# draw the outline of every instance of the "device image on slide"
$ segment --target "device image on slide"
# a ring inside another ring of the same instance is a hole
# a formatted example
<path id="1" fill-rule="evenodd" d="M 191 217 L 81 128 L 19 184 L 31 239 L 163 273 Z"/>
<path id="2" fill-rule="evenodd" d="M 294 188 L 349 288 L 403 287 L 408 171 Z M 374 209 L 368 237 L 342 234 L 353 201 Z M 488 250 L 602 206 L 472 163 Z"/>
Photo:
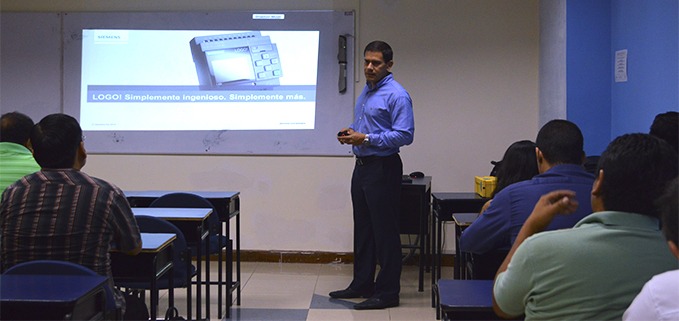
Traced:
<path id="1" fill-rule="evenodd" d="M 123 29 L 83 29 L 80 119 L 82 128 L 89 131 L 123 130 L 127 131 L 210 130 L 294 130 L 315 128 L 318 71 L 319 35 L 317 30 L 148 30 Z"/>
<path id="2" fill-rule="evenodd" d="M 227 86 L 240 85 L 280 85 L 279 79 L 282 75 L 281 63 L 277 45 L 271 42 L 270 36 L 262 36 L 258 30 L 246 32 L 195 37 L 189 42 L 201 89 L 221 89 Z"/>

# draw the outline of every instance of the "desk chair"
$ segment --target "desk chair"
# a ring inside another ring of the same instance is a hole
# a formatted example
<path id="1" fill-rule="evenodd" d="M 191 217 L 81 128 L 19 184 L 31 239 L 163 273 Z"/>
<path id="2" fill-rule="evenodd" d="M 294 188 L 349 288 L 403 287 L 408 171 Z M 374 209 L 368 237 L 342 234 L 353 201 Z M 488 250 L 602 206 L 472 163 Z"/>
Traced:
<path id="1" fill-rule="evenodd" d="M 8 269 L 3 275 L 85 275 L 100 276 L 96 272 L 84 266 L 78 264 L 65 261 L 49 260 L 37 260 L 18 264 Z M 115 299 L 111 288 L 107 284 L 104 288 L 106 295 L 106 309 L 107 319 L 122 320 L 122 313 L 116 306 Z"/>
<path id="2" fill-rule="evenodd" d="M 196 269 L 191 263 L 191 251 L 188 247 L 182 232 L 175 226 L 171 223 L 162 219 L 144 215 L 136 215 L 135 218 L 141 233 L 171 233 L 176 234 L 176 238 L 173 244 L 173 283 L 174 287 L 186 287 L 187 291 L 187 315 L 189 320 L 191 320 L 191 303 L 192 299 L 191 292 L 191 280 L 196 274 Z M 151 282 L 119 282 L 115 285 L 129 289 L 134 289 L 151 290 Z M 157 282 L 157 289 L 169 289 L 169 274 L 165 273 Z"/>
<path id="3" fill-rule="evenodd" d="M 458 280 L 440 279 L 436 285 L 435 283 L 432 287 L 436 295 L 436 314 L 437 320 L 441 319 L 446 320 L 503 320 L 493 312 L 493 301 L 492 297 L 493 285 L 493 280 Z"/>
<path id="4" fill-rule="evenodd" d="M 494 249 L 488 253 L 481 255 L 470 253 L 465 253 L 468 258 L 466 261 L 466 273 L 464 273 L 466 279 L 479 280 L 494 280 L 497 271 L 507 255 L 510 249 Z"/>
<path id="5" fill-rule="evenodd" d="M 213 210 L 208 219 L 209 221 L 210 237 L 203 242 L 210 242 L 209 252 L 207 255 L 220 253 L 222 249 L 228 244 L 227 240 L 225 236 L 221 236 L 220 232 L 221 224 L 217 211 L 209 201 L 201 196 L 194 194 L 182 192 L 175 192 L 166 194 L 158 198 L 151 203 L 149 207 L 189 208 L 209 208 Z"/>
<path id="6" fill-rule="evenodd" d="M 205 198 L 195 194 L 183 192 L 174 192 L 163 195 L 152 202 L 149 207 L 189 208 L 209 208 L 213 210 L 208 218 L 209 222 L 209 236 L 199 245 L 205 247 L 205 242 L 209 242 L 209 251 L 205 255 L 219 254 L 219 271 L 221 280 L 222 265 L 222 249 L 229 244 L 227 237 L 222 235 L 221 231 L 222 225 L 215 207 Z M 209 285 L 219 285 L 221 281 L 211 281 Z M 198 253 L 197 249 L 191 246 L 192 252 Z M 203 281 L 204 284 L 209 281 Z"/>
<path id="7" fill-rule="evenodd" d="M 597 175 L 596 170 L 600 156 L 596 155 L 592 155 L 594 156 L 587 156 L 583 164 L 583 166 L 587 172 L 592 174 Z"/>
<path id="8" fill-rule="evenodd" d="M 218 255 L 218 281 L 201 280 L 201 284 L 207 284 L 206 290 L 206 294 L 209 299 L 209 293 L 210 285 L 218 285 L 218 314 L 222 315 L 222 301 L 223 293 L 222 288 L 225 284 L 223 281 L 224 248 L 227 248 L 227 257 L 228 264 L 232 264 L 233 248 L 233 243 L 222 232 L 223 221 L 220 221 L 219 214 L 214 205 L 203 196 L 191 193 L 183 192 L 170 192 L 159 197 L 149 204 L 149 207 L 194 208 L 211 208 L 213 213 L 208 216 L 209 233 L 208 237 L 199 245 L 205 248 L 206 242 L 209 246 L 209 251 L 203 256 L 208 258 L 214 254 Z M 237 303 L 240 304 L 240 263 L 237 263 L 237 282 L 232 282 L 232 277 L 228 275 L 226 284 L 228 305 L 229 307 L 233 304 L 232 295 L 233 289 L 238 289 L 238 296 Z M 239 233 L 237 229 L 236 235 L 237 251 L 240 249 Z M 236 224 L 237 228 L 239 228 L 240 217 L 238 214 Z M 226 317 L 229 317 L 230 309 L 226 309 Z M 240 255 L 238 251 L 237 258 L 237 262 L 240 262 Z M 198 254 L 197 250 L 192 244 L 191 248 Z M 232 273 L 231 266 L 226 272 Z M 206 264 L 206 270 L 210 266 Z"/>

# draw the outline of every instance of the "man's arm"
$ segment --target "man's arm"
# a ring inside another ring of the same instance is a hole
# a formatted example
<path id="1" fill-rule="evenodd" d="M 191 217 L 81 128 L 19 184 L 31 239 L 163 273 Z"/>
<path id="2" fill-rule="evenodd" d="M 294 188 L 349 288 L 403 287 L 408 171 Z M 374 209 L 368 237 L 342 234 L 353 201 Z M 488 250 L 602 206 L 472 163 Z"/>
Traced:
<path id="1" fill-rule="evenodd" d="M 142 251 L 142 244 L 141 235 L 137 223 L 130 206 L 121 190 L 118 190 L 118 193 L 114 196 L 114 200 L 111 205 L 111 209 L 115 233 L 114 241 L 119 250 L 129 255 L 136 255 Z"/>
<path id="2" fill-rule="evenodd" d="M 497 194 L 489 206 L 470 226 L 465 229 L 460 237 L 460 248 L 463 252 L 483 254 L 497 248 L 509 246 L 509 218 L 510 201 L 508 193 L 504 191 Z"/>
<path id="3" fill-rule="evenodd" d="M 505 272 L 512 258 L 522 243 L 529 237 L 537 233 L 544 231 L 557 214 L 569 214 L 573 212 L 577 209 L 578 203 L 575 199 L 575 193 L 571 191 L 561 190 L 557 190 L 542 196 L 536 204 L 533 211 L 522 227 L 510 251 L 497 272 L 495 277 L 494 288 L 498 281 L 498 277 L 501 273 Z M 516 315 L 508 315 L 501 309 L 497 303 L 495 295 L 495 291 L 493 291 L 493 309 L 498 316 L 505 318 L 509 318 L 516 317 Z"/>
<path id="4" fill-rule="evenodd" d="M 381 133 L 375 137 L 375 144 L 379 146 L 383 145 L 387 148 L 399 147 L 411 144 L 414 139 L 414 116 L 412 102 L 409 96 L 405 95 L 396 98 L 393 102 L 393 108 L 391 114 L 391 130 Z"/>

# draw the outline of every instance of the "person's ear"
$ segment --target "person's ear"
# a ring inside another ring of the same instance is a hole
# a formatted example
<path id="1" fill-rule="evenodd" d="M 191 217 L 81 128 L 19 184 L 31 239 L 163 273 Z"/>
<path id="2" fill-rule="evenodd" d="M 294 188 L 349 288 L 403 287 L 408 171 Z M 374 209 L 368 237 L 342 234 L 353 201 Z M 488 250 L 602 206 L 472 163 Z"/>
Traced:
<path id="1" fill-rule="evenodd" d="M 593 184 L 592 193 L 591 191 L 592 195 L 593 195 L 597 196 L 601 194 L 602 184 L 604 177 L 604 173 L 603 169 L 600 169 L 596 178 Z"/>
<path id="2" fill-rule="evenodd" d="M 393 64 L 393 60 L 389 60 L 391 61 L 387 62 L 387 66 L 386 70 L 389 71 L 390 71 L 391 67 L 392 69 Z"/>
<path id="3" fill-rule="evenodd" d="M 76 158 L 75 162 L 74 167 L 75 168 L 79 170 L 83 167 L 85 166 L 86 162 L 87 155 L 86 151 L 84 147 L 84 142 L 81 142 L 77 150 L 76 154 Z"/>
<path id="4" fill-rule="evenodd" d="M 84 142 L 81 142 L 79 147 L 78 150 L 79 154 L 81 154 L 83 159 L 85 159 L 87 158 L 87 154 L 86 150 L 84 146 Z"/>
<path id="5" fill-rule="evenodd" d="M 668 241 L 668 243 L 670 250 L 674 255 L 676 257 L 679 259 L 679 249 L 677 245 L 672 241 Z"/>

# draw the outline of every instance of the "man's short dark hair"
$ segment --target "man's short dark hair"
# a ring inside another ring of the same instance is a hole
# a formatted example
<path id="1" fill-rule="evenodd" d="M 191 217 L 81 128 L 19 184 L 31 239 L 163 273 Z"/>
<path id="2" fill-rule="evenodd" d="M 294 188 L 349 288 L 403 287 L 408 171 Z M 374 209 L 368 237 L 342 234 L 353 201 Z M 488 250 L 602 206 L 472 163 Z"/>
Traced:
<path id="1" fill-rule="evenodd" d="M 535 142 L 537 147 L 539 148 L 547 162 L 554 165 L 559 164 L 573 164 L 582 165 L 583 159 L 583 136 L 577 125 L 567 120 L 556 119 L 548 122 L 540 129 Z"/>
<path id="2" fill-rule="evenodd" d="M 627 134 L 614 139 L 602 154 L 597 167 L 597 174 L 603 169 L 603 180 L 601 188 L 601 194 L 604 210 L 630 212 L 660 218 L 658 211 L 653 202 L 664 192 L 668 182 L 678 176 L 679 159 L 675 150 L 665 141 L 649 134 Z"/>
<path id="3" fill-rule="evenodd" d="M 377 40 L 370 43 L 365 47 L 364 54 L 369 51 L 374 52 L 381 52 L 383 56 L 384 62 L 388 62 L 393 60 L 393 52 L 391 47 L 385 42 Z"/>
<path id="4" fill-rule="evenodd" d="M 60 168 L 72 168 L 75 161 L 76 153 L 82 141 L 82 130 L 77 120 L 70 116 L 65 114 L 52 114 L 45 117 L 37 124 L 33 127 L 30 137 L 34 153 L 34 157 L 38 164 L 43 168 L 53 169 Z"/>
<path id="5" fill-rule="evenodd" d="M 676 150 L 674 151 L 679 151 L 679 113 L 674 111 L 668 112 L 656 115 L 656 116 L 650 128 L 650 134 L 665 140 Z"/>
<path id="6" fill-rule="evenodd" d="M 664 194 L 656 200 L 656 206 L 657 206 L 661 216 L 661 222 L 663 235 L 665 236 L 666 240 L 670 241 L 679 246 L 679 182 L 679 178 L 674 178 L 668 185 Z"/>
<path id="7" fill-rule="evenodd" d="M 24 114 L 17 112 L 11 112 L 5 114 L 0 117 L 0 142 L 8 142 L 22 145 L 26 145 L 29 139 L 31 130 L 34 125 L 34 123 L 31 118 Z"/>

